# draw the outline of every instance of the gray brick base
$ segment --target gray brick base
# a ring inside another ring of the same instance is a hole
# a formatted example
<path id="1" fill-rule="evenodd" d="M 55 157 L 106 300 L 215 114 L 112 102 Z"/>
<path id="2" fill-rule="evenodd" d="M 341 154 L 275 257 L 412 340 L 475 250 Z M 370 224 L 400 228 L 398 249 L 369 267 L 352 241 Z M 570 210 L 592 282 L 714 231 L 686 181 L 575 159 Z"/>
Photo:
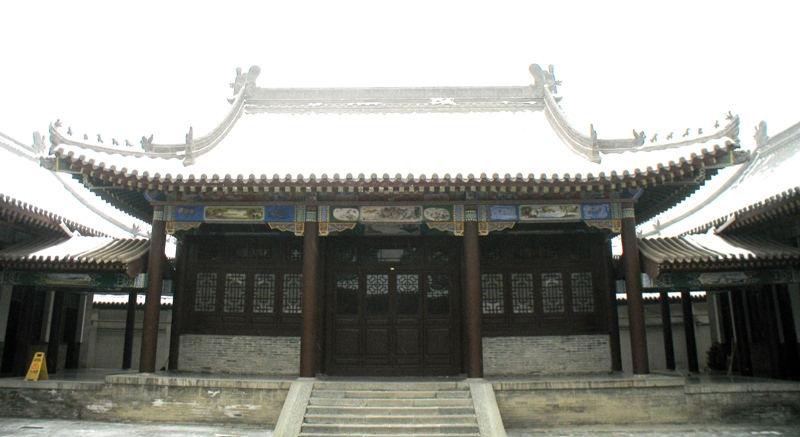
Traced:
<path id="1" fill-rule="evenodd" d="M 513 375 L 555 375 L 611 372 L 611 364 L 608 335 L 578 335 L 572 336 L 508 337 L 483 337 L 484 372 L 486 376 Z"/>
<path id="2" fill-rule="evenodd" d="M 300 337 L 225 336 L 221 335 L 182 335 L 180 339 L 179 366 L 180 371 L 261 375 L 299 375 Z"/>

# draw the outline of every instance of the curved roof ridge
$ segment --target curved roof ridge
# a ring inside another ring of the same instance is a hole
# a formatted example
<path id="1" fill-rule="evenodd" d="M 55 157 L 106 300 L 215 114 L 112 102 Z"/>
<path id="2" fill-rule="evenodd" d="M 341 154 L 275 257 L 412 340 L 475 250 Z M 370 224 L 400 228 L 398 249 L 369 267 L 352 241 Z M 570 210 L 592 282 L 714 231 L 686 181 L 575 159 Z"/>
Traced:
<path id="1" fill-rule="evenodd" d="M 245 89 L 241 89 L 231 102 L 232 108 L 221 122 L 207 134 L 198 138 L 193 138 L 193 127 L 190 127 L 186 137 L 186 142 L 182 144 L 157 144 L 152 142 L 153 134 L 148 138 L 143 136 L 140 142 L 144 151 L 129 150 L 124 146 L 116 147 L 102 146 L 73 139 L 68 136 L 63 135 L 58 130 L 60 124 L 51 124 L 49 128 L 51 147 L 51 151 L 60 144 L 66 144 L 102 153 L 136 157 L 146 157 L 158 159 L 179 159 L 184 160 L 184 165 L 190 165 L 194 163 L 194 158 L 206 153 L 215 147 L 228 133 L 243 113 L 245 98 Z"/>
<path id="2" fill-rule="evenodd" d="M 686 140 L 674 142 L 656 142 L 652 145 L 644 145 L 635 150 L 637 151 L 652 151 L 663 150 L 682 147 L 694 144 L 703 143 L 724 138 L 729 138 L 738 142 L 738 136 L 740 128 L 740 117 L 737 115 L 731 117 L 729 123 L 710 134 L 691 138 Z M 617 149 L 613 150 L 607 149 L 603 149 L 603 153 L 621 153 L 632 149 Z"/>

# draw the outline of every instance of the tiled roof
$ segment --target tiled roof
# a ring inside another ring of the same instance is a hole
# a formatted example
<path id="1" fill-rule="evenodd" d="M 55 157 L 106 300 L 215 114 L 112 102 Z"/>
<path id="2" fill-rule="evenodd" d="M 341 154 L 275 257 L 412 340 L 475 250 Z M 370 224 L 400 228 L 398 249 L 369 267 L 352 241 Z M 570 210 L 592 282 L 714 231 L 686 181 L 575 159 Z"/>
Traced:
<path id="1" fill-rule="evenodd" d="M 105 234 L 94 229 L 64 218 L 58 215 L 38 207 L 18 200 L 0 193 L 0 220 L 36 227 L 44 228 L 57 234 L 63 234 L 60 224 L 62 223 L 68 227 L 70 231 L 77 231 L 82 235 L 101 236 L 105 236 Z"/>
<path id="2" fill-rule="evenodd" d="M 10 247 L 0 251 L 0 265 L 17 268 L 45 268 L 66 269 L 77 268 L 109 270 L 125 270 L 130 263 L 140 262 L 149 250 L 149 239 L 116 239 L 108 237 L 75 236 L 69 239 L 59 238 L 42 239 Z"/>
<path id="3" fill-rule="evenodd" d="M 659 271 L 666 270 L 732 268 L 756 267 L 782 265 L 791 265 L 800 266 L 800 248 L 793 247 L 762 236 L 727 236 L 708 233 L 664 238 L 638 238 L 638 245 L 645 271 L 653 277 L 657 277 Z"/>
<path id="4" fill-rule="evenodd" d="M 736 163 L 732 153 L 738 148 L 739 118 L 729 114 L 729 124 L 662 136 L 660 140 L 635 131 L 630 139 L 602 139 L 592 126 L 584 133 L 567 120 L 554 93 L 558 83 L 550 73 L 534 65 L 530 67 L 535 83 L 526 87 L 299 89 L 278 90 L 256 87 L 258 67 L 237 75 L 230 113 L 207 134 L 196 137 L 191 127 L 183 142 L 163 143 L 144 135 L 140 146 L 90 142 L 72 129 L 50 128 L 51 153 L 57 158 L 59 169 L 81 175 L 82 181 L 104 199 L 147 221 L 149 204 L 142 196 L 143 191 L 179 192 L 216 191 L 235 197 L 237 193 L 291 192 L 306 193 L 341 189 L 388 190 L 412 187 L 447 189 L 463 187 L 504 190 L 527 189 L 551 193 L 661 186 L 663 191 L 651 190 L 637 207 L 637 217 L 647 218 L 680 201 L 721 168 Z"/>
<path id="5" fill-rule="evenodd" d="M 797 171 L 800 166 L 800 122 L 773 137 L 768 137 L 766 133 L 766 123 L 762 122 L 760 129 L 761 134 L 757 135 L 758 145 L 751 155 L 750 160 L 732 173 L 724 184 L 710 192 L 699 191 L 696 199 L 689 198 L 684 205 L 666 213 L 674 218 L 661 222 L 661 232 L 670 235 L 704 233 L 713 228 L 718 232 L 725 232 L 749 224 L 783 215 L 796 214 L 800 208 L 800 187 Z"/>
<path id="6" fill-rule="evenodd" d="M 30 213 L 39 214 L 50 229 L 62 233 L 57 224 L 62 221 L 73 231 L 77 231 L 83 235 L 109 235 L 123 237 L 130 236 L 135 219 L 122 213 L 99 199 L 95 194 L 87 192 L 84 186 L 67 174 L 54 172 L 41 166 L 41 160 L 46 152 L 45 140 L 38 133 L 34 133 L 34 145 L 28 146 L 0 132 L 0 193 L 0 203 L 5 202 L 0 208 L 9 208 L 17 214 L 30 215 Z M 148 223 L 138 223 L 141 236 L 149 227 Z"/>

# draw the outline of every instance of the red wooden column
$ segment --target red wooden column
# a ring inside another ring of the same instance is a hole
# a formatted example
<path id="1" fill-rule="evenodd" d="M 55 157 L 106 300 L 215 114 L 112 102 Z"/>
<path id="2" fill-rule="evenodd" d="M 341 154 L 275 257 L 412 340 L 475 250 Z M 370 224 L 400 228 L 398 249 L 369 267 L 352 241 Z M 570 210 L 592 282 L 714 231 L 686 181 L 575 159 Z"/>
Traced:
<path id="1" fill-rule="evenodd" d="M 466 319 L 465 326 L 466 330 L 467 374 L 469 378 L 483 378 L 482 341 L 482 336 L 481 332 L 482 324 L 479 243 L 478 238 L 478 223 L 474 221 L 467 221 L 464 225 L 464 255 L 465 277 L 465 301 L 464 315 Z"/>
<path id="2" fill-rule="evenodd" d="M 153 373 L 156 369 L 156 358 L 159 321 L 163 280 L 163 262 L 166 237 L 165 229 L 166 224 L 163 218 L 163 207 L 155 207 L 150 238 L 150 245 L 147 270 L 148 278 L 144 311 L 142 340 L 139 371 L 143 373 Z"/>
<path id="3" fill-rule="evenodd" d="M 628 308 L 633 374 L 649 374 L 649 368 L 641 281 L 640 277 L 641 273 L 635 225 L 635 216 L 633 204 L 627 202 L 623 207 L 622 230 L 621 234 L 624 257 L 624 271 Z"/>
<path id="4" fill-rule="evenodd" d="M 304 232 L 303 261 L 302 317 L 301 338 L 300 377 L 314 377 L 316 373 L 316 332 L 317 310 L 317 286 L 319 251 L 319 230 L 317 222 L 306 222 Z"/>
<path id="5" fill-rule="evenodd" d="M 699 367 L 697 351 L 695 330 L 693 310 L 693 306 L 691 300 L 690 290 L 684 288 L 681 292 L 685 338 L 687 350 L 687 358 L 689 371 L 697 373 L 699 371 Z"/>
<path id="6" fill-rule="evenodd" d="M 124 338 L 122 368 L 124 370 L 129 370 L 132 366 L 132 358 L 134 337 L 136 309 L 138 294 L 136 290 L 129 292 L 128 301 L 126 308 L 126 318 Z"/>
<path id="7" fill-rule="evenodd" d="M 675 370 L 676 366 L 675 363 L 674 344 L 673 339 L 672 324 L 671 311 L 668 294 L 666 291 L 660 291 L 660 299 L 662 322 L 663 338 L 665 351 L 666 367 L 669 370 Z"/>

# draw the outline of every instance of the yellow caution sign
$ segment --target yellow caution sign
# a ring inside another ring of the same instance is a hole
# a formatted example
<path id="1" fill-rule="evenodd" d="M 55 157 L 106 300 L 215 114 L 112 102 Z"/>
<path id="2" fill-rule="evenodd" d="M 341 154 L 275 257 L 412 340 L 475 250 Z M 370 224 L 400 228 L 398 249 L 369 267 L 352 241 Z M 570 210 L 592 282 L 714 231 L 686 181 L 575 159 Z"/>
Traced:
<path id="1" fill-rule="evenodd" d="M 27 381 L 48 380 L 48 375 L 47 366 L 44 352 L 37 352 L 34 356 L 25 379 Z"/>

